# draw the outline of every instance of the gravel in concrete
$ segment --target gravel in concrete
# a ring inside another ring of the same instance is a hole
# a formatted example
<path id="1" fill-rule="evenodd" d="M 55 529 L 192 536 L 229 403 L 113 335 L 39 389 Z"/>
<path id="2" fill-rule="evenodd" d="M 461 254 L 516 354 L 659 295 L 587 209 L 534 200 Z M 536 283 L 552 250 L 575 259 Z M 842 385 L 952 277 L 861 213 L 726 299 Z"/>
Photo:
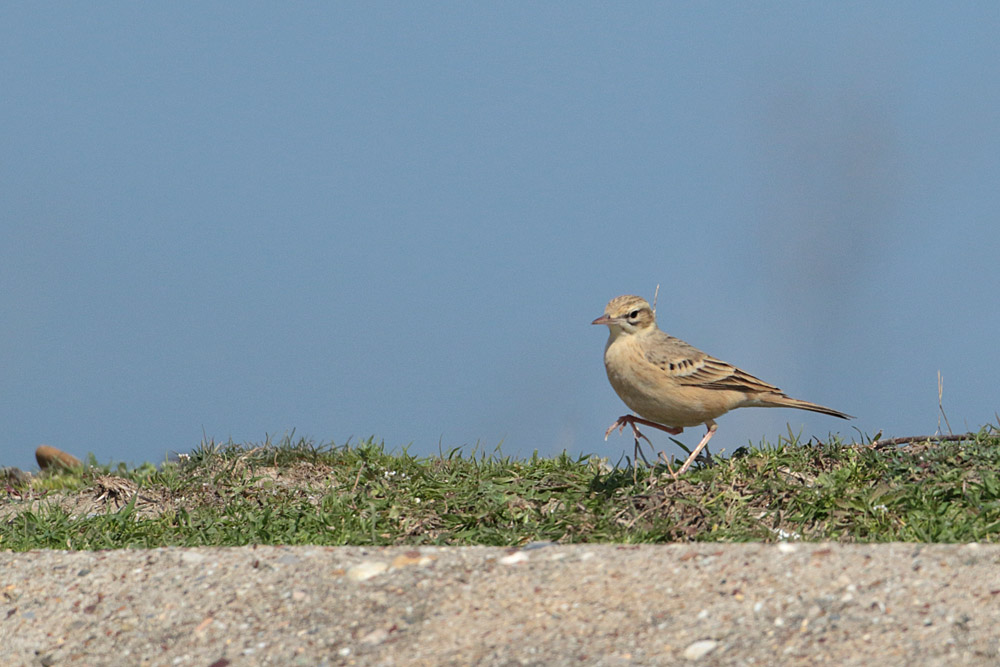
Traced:
<path id="1" fill-rule="evenodd" d="M 1000 545 L 864 545 L 774 544 L 577 545 L 532 545 L 526 549 L 458 548 L 263 547 L 0 553 L 0 665 L 365 665 L 568 665 L 693 664 L 704 665 L 979 665 L 1000 663 Z"/>

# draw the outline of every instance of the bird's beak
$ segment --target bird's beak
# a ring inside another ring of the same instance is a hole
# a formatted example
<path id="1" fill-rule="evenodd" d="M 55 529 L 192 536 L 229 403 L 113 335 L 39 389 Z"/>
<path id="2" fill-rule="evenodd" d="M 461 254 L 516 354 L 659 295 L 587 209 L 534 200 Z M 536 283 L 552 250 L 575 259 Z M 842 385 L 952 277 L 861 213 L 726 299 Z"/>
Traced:
<path id="1" fill-rule="evenodd" d="M 593 321 L 591 325 L 606 325 L 612 323 L 612 319 L 606 314 L 598 318 Z"/>

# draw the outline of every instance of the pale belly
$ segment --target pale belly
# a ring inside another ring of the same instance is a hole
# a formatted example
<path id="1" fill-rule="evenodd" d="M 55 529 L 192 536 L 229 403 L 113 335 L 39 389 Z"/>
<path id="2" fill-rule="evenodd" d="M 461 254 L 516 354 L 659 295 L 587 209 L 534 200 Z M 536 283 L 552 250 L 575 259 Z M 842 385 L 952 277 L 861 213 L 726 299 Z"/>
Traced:
<path id="1" fill-rule="evenodd" d="M 744 397 L 738 392 L 732 392 L 681 386 L 665 375 L 661 369 L 645 360 L 631 345 L 613 345 L 605 351 L 605 364 L 608 378 L 613 388 L 626 405 L 639 416 L 654 422 L 673 427 L 688 427 L 702 424 L 723 414 L 733 405 L 733 400 L 738 401 Z"/>

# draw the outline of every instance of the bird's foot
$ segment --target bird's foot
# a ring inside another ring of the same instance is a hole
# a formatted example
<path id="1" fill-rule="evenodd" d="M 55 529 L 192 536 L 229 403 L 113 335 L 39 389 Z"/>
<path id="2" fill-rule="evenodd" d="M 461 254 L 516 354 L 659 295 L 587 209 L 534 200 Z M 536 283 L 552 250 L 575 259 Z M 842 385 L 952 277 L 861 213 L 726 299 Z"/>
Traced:
<path id="1" fill-rule="evenodd" d="M 623 415 L 616 420 L 605 432 L 605 441 L 616 428 L 621 433 L 626 426 L 631 426 L 636 439 L 642 438 L 649 442 L 648 438 L 638 430 L 637 424 L 641 424 L 661 430 L 673 435 L 680 434 L 684 428 L 676 428 L 667 426 L 632 415 Z"/>
<path id="2" fill-rule="evenodd" d="M 605 440 L 607 440 L 610 434 L 616 429 L 621 433 L 626 426 L 631 426 L 636 440 L 638 441 L 640 438 L 644 439 L 648 442 L 650 442 L 648 438 L 639 431 L 635 423 L 637 418 L 631 415 L 625 415 L 618 418 L 605 432 Z"/>
<path id="3" fill-rule="evenodd" d="M 670 458 L 666 455 L 664 451 L 659 451 L 657 461 L 663 464 L 667 469 L 667 470 L 675 481 L 678 479 L 678 474 L 674 470 L 671 464 Z"/>
<path id="4" fill-rule="evenodd" d="M 625 415 L 618 418 L 605 432 L 605 441 L 616 428 L 621 433 L 627 425 L 632 428 L 634 436 L 634 460 L 636 465 L 640 456 L 648 468 L 653 468 L 642 452 L 640 439 L 644 440 L 652 446 L 650 439 L 638 430 L 637 423 L 653 427 L 674 435 L 681 433 L 683 428 L 670 427 L 632 415 Z M 672 476 L 676 479 L 676 474 L 667 461 L 666 465 Z M 666 460 L 665 454 L 661 451 L 657 460 Z"/>

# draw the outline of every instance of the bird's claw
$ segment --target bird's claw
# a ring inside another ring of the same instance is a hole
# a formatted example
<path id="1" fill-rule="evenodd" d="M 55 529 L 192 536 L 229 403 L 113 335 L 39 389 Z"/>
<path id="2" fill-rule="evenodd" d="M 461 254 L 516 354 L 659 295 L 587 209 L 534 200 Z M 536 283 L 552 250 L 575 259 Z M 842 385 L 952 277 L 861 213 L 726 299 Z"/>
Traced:
<path id="1" fill-rule="evenodd" d="M 637 441 L 641 438 L 652 444 L 648 437 L 641 433 L 638 429 L 633 418 L 629 416 L 622 416 L 613 423 L 605 432 L 605 442 L 611 433 L 617 428 L 621 434 L 626 426 L 631 426 L 635 437 Z"/>

